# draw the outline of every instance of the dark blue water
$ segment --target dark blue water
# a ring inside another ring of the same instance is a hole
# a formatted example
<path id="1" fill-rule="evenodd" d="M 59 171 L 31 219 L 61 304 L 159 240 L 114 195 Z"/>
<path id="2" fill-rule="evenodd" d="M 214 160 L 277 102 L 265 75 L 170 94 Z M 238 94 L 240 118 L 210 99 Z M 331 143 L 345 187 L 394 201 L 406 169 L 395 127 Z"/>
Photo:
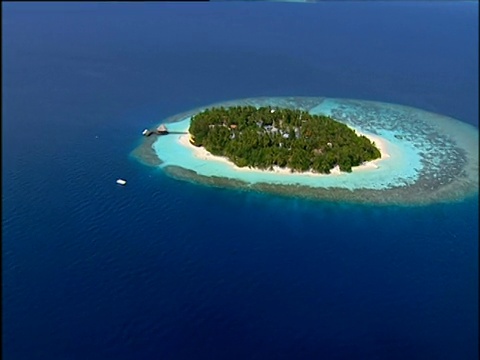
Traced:
<path id="1" fill-rule="evenodd" d="M 142 166 L 127 156 L 139 141 L 141 130 L 177 113 L 209 103 L 244 97 L 295 95 L 342 97 L 399 103 L 445 114 L 478 127 L 478 5 L 473 3 L 313 3 L 201 3 L 123 3 L 3 4 L 2 115 L 3 354 L 5 359 L 476 359 L 478 355 L 478 199 L 416 208 L 380 207 L 312 202 L 245 192 L 210 188 L 168 178 L 160 171 Z M 126 188 L 114 184 L 117 177 L 129 179 Z"/>

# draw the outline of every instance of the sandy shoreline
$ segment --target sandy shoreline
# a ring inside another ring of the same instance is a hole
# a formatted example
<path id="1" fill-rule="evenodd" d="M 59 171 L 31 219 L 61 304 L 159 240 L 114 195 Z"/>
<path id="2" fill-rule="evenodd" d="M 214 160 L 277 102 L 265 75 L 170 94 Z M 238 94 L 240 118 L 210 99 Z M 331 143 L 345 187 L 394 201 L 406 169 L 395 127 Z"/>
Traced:
<path id="1" fill-rule="evenodd" d="M 217 156 L 213 155 L 204 148 L 195 146 L 190 143 L 190 134 L 185 134 L 180 136 L 178 142 L 192 151 L 195 157 L 202 160 L 214 161 L 223 163 L 229 166 L 235 170 L 245 172 L 272 173 L 284 175 L 291 175 L 292 172 L 288 169 L 277 167 L 279 166 L 274 166 L 274 170 L 264 170 L 256 168 L 244 167 L 239 167 L 225 157 Z M 356 131 L 357 135 L 363 135 L 372 141 L 379 150 L 381 154 L 381 158 L 372 161 L 366 162 L 360 166 L 352 167 L 352 172 L 367 171 L 371 171 L 379 168 L 381 162 L 390 157 L 388 150 L 388 144 L 386 140 L 380 137 L 368 134 L 368 135 L 361 132 L 356 129 L 352 128 Z M 321 174 L 310 171 L 299 173 L 293 173 L 298 175 L 305 175 L 319 177 L 344 175 L 349 173 L 339 171 L 338 165 L 332 169 L 330 174 Z"/>

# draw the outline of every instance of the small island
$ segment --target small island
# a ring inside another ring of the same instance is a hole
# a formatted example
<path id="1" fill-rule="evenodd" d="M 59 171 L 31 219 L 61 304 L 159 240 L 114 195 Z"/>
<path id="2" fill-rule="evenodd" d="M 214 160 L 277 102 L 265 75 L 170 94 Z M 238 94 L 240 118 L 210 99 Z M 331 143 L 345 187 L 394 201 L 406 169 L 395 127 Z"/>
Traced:
<path id="1" fill-rule="evenodd" d="M 303 172 L 310 171 L 314 173 L 329 174 L 336 166 L 340 171 L 352 172 L 352 168 L 381 157 L 381 152 L 370 139 L 363 135 L 359 135 L 345 124 L 337 121 L 328 116 L 308 114 L 308 112 L 296 109 L 246 106 L 236 106 L 227 108 L 221 107 L 209 108 L 191 117 L 189 131 L 191 135 L 190 142 L 197 147 L 203 147 L 213 155 L 225 157 L 239 167 L 250 167 L 272 171 L 275 167 L 283 169 L 287 168 L 292 172 Z"/>
<path id="2" fill-rule="evenodd" d="M 466 197 L 478 195 L 478 128 L 456 119 L 403 105 L 361 100 L 318 97 L 263 97 L 228 100 L 192 109 L 156 121 L 149 130 L 154 136 L 143 135 L 138 145 L 131 153 L 132 157 L 146 165 L 161 169 L 170 177 L 216 187 L 230 188 L 317 200 L 406 205 L 425 205 L 438 202 L 461 201 Z M 167 124 L 168 131 L 161 132 L 158 124 Z"/>

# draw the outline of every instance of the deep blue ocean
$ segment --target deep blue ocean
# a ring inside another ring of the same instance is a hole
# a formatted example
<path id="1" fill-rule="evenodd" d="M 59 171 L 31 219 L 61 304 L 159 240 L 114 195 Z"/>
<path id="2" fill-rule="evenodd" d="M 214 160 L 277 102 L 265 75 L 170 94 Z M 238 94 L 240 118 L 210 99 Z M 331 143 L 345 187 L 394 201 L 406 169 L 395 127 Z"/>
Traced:
<path id="1" fill-rule="evenodd" d="M 255 96 L 322 96 L 381 101 L 407 105 L 447 115 L 478 127 L 478 4 L 471 2 L 347 2 L 308 4 L 280 3 L 132 3 L 2 3 L 2 222 L 3 358 L 8 360 L 161 359 L 478 359 L 478 197 L 455 203 L 416 207 L 374 206 L 319 202 L 204 186 L 172 179 L 160 170 L 142 165 L 128 155 L 141 140 L 141 131 L 175 114 L 215 102 Z M 119 176 L 129 181 L 124 188 L 114 183 Z"/>

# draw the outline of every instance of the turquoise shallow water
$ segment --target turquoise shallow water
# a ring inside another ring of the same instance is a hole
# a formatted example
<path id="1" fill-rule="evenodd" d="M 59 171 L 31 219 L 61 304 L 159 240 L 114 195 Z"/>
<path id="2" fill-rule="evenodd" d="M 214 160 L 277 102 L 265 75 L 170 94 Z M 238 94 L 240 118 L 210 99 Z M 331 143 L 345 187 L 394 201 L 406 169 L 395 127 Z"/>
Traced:
<path id="1" fill-rule="evenodd" d="M 255 99 L 237 100 L 219 105 L 229 105 L 247 103 L 259 106 L 267 104 L 280 107 L 302 107 L 314 114 L 325 114 L 343 122 L 362 133 L 382 138 L 385 142 L 388 157 L 377 163 L 378 168 L 361 170 L 337 175 L 283 174 L 261 171 L 242 171 L 220 161 L 207 161 L 195 156 L 191 148 L 178 143 L 181 135 L 174 134 L 160 137 L 153 143 L 153 148 L 157 155 L 163 162 L 162 167 L 174 166 L 195 171 L 198 175 L 239 180 L 252 184 L 264 183 L 284 185 L 296 185 L 317 188 L 365 189 L 380 190 L 411 186 L 422 180 L 430 179 L 430 183 L 422 184 L 424 188 L 433 188 L 437 185 L 446 185 L 462 178 L 478 185 L 478 176 L 475 169 L 478 169 L 478 129 L 453 119 L 421 110 L 403 106 L 376 102 L 338 99 L 310 98 L 308 102 L 300 98 L 263 98 Z M 191 116 L 182 116 L 180 120 L 169 124 L 170 131 L 188 131 Z"/>
<path id="2" fill-rule="evenodd" d="M 359 188 L 380 189 L 387 188 L 397 180 L 407 177 L 413 181 L 418 177 L 415 168 L 420 166 L 418 153 L 408 143 L 400 144 L 391 132 L 385 131 L 380 135 L 388 141 L 388 151 L 390 158 L 383 159 L 377 169 L 371 169 L 337 175 L 311 175 L 295 173 L 289 174 L 280 174 L 272 172 L 258 171 L 247 171 L 239 170 L 222 162 L 213 160 L 209 161 L 196 157 L 190 148 L 179 143 L 180 135 L 162 136 L 154 143 L 154 149 L 163 162 L 162 166 L 177 166 L 192 170 L 203 176 L 216 176 L 245 181 L 251 183 L 258 183 L 267 182 L 275 184 L 294 184 L 315 187 L 342 187 L 350 189 Z M 172 131 L 187 131 L 190 123 L 190 117 L 169 126 Z M 362 133 L 369 134 L 361 129 L 359 129 Z"/>

